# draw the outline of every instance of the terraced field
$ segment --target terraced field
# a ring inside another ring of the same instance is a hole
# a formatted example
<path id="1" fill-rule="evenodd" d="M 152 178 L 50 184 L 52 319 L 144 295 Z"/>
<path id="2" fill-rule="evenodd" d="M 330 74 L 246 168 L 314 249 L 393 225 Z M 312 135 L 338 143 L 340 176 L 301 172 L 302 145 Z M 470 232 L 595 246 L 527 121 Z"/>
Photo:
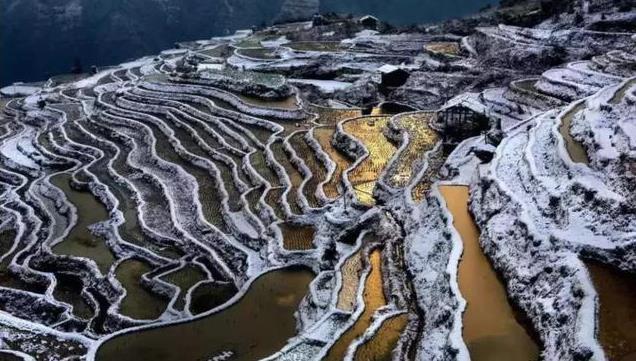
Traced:
<path id="1" fill-rule="evenodd" d="M 97 349 L 96 359 L 114 359 L 120 338 L 109 339 L 115 332 L 163 325 L 194 317 L 207 322 L 211 311 L 243 292 L 243 285 L 265 269 L 296 264 L 314 265 L 325 256 L 325 235 L 333 231 L 325 222 L 332 207 L 343 202 L 350 186 L 343 175 L 349 171 L 356 192 L 363 188 L 367 198 L 354 203 L 370 205 L 374 182 L 396 148 L 382 135 L 390 117 L 362 117 L 358 109 L 334 109 L 312 105 L 300 108 L 295 95 L 282 100 L 259 99 L 253 96 L 236 96 L 218 86 L 182 83 L 156 70 L 164 66 L 158 62 L 147 75 L 124 69 L 95 77 L 94 86 L 73 91 L 65 88 L 60 96 L 51 96 L 41 113 L 46 122 L 28 121 L 32 107 L 24 100 L 18 100 L 17 112 L 4 111 L 3 139 L 11 139 L 15 155 L 3 157 L 3 214 L 8 218 L 2 225 L 4 253 L 20 254 L 19 266 L 5 268 L 8 303 L 20 303 L 20 289 L 28 290 L 51 333 L 68 340 L 79 334 L 85 348 Z M 354 313 L 359 286 L 371 293 L 370 280 L 365 283 L 362 272 L 343 265 L 344 284 L 339 308 Z M 357 160 L 336 141 L 343 122 L 347 136 L 357 137 L 372 151 L 373 159 L 349 170 Z M 354 333 L 340 341 L 340 353 L 356 338 L 362 335 L 377 307 L 386 306 L 386 301 L 366 310 Z M 358 253 L 358 263 L 373 261 L 373 292 L 382 292 L 379 250 L 372 254 Z M 14 349 L 27 353 L 29 342 L 39 342 L 44 336 L 33 333 L 28 340 L 14 345 Z M 361 208 L 343 219 L 352 225 L 362 213 Z M 221 353 L 242 354 L 233 341 Z M 53 287 L 54 293 L 45 296 L 42 290 Z M 64 270 L 82 270 L 71 275 Z M 287 302 L 284 290 L 280 302 Z"/>
<path id="2" fill-rule="evenodd" d="M 360 142 L 367 151 L 368 155 L 352 169 L 346 173 L 348 179 L 351 183 L 357 197 L 362 204 L 370 205 L 374 204 L 373 192 L 378 178 L 388 162 L 396 151 L 396 147 L 382 133 L 387 126 L 390 118 L 385 116 L 370 116 L 360 118 L 352 119 L 343 123 L 343 131 L 353 137 Z"/>
<path id="3" fill-rule="evenodd" d="M 383 35 L 362 31 L 346 41 L 285 41 L 293 34 L 270 30 L 193 43 L 190 50 L 177 49 L 100 71 L 92 76 L 55 82 L 30 96 L 2 100 L 0 125 L 0 349 L 39 360 L 84 359 L 94 360 L 306 360 L 475 359 L 503 349 L 509 337 L 485 326 L 473 307 L 462 319 L 466 301 L 479 305 L 479 295 L 494 288 L 505 309 L 504 327 L 514 320 L 513 308 L 529 325 L 510 327 L 524 336 L 524 359 L 536 359 L 538 353 L 559 354 L 558 342 L 569 343 L 563 357 L 591 353 L 629 356 L 631 331 L 614 332 L 617 317 L 602 305 L 607 302 L 628 315 L 629 291 L 615 298 L 600 294 L 601 346 L 594 339 L 578 350 L 577 311 L 564 307 L 560 316 L 527 300 L 526 287 L 559 304 L 575 305 L 594 291 L 590 281 L 571 289 L 574 300 L 550 293 L 584 267 L 567 274 L 577 261 L 568 261 L 558 272 L 534 269 L 533 257 L 588 257 L 597 262 L 608 255 L 627 258 L 621 238 L 599 251 L 594 245 L 600 236 L 579 244 L 563 235 L 572 230 L 560 228 L 550 240 L 538 241 L 541 235 L 487 238 L 503 229 L 532 233 L 515 222 L 491 229 L 496 206 L 513 213 L 534 202 L 551 205 L 514 218 L 536 217 L 538 224 L 579 222 L 565 212 L 606 205 L 614 211 L 630 209 L 617 195 L 584 188 L 605 182 L 622 191 L 631 185 L 620 176 L 581 170 L 623 160 L 612 147 L 629 147 L 631 123 L 620 121 L 609 141 L 607 129 L 590 128 L 581 120 L 598 119 L 596 111 L 627 113 L 634 102 L 632 55 L 620 50 L 546 71 L 538 78 L 522 77 L 503 87 L 486 88 L 451 99 L 440 110 L 415 110 L 410 106 L 359 108 L 345 104 L 351 98 L 359 104 L 391 104 L 384 99 L 354 99 L 383 63 L 422 64 L 431 60 L 430 52 L 463 63 L 451 69 L 473 66 L 467 42 L 432 42 L 421 36 Z M 461 142 L 451 141 L 439 127 L 440 113 L 458 104 L 490 118 L 493 131 L 501 132 L 503 154 L 484 139 L 494 134 L 478 134 Z M 504 26 L 479 30 L 479 36 L 530 45 L 543 42 L 539 34 Z M 590 269 L 601 293 L 632 283 L 633 278 L 592 265 Z M 320 88 L 312 78 L 295 84 L 313 84 L 310 88 L 292 86 L 288 78 L 304 75 L 306 69 L 316 70 L 316 78 L 342 76 L 346 89 Z M 469 257 L 478 257 L 488 276 L 488 287 L 464 281 Z M 477 222 L 468 222 L 469 189 L 464 187 L 456 205 L 440 183 L 470 185 L 478 196 L 469 196 Z M 630 219 L 617 217 L 615 229 L 629 234 Z M 570 198 L 556 199 L 560 184 L 567 184 Z M 584 232 L 608 235 L 612 231 L 597 225 Z M 558 321 L 563 330 L 550 330 L 545 319 Z M 528 238 L 508 253 L 502 251 L 509 243 Z M 596 328 L 595 316 L 586 315 L 586 327 Z M 479 226 L 489 246 L 479 245 Z M 540 332 L 542 345 L 529 339 Z M 542 248 L 559 243 L 558 252 Z M 630 268 L 631 260 L 621 260 L 621 267 Z M 542 222 L 546 213 L 558 219 Z M 602 148 L 600 160 L 592 150 Z M 483 161 L 474 154 L 487 153 Z M 598 183 L 582 181 L 590 176 Z"/>

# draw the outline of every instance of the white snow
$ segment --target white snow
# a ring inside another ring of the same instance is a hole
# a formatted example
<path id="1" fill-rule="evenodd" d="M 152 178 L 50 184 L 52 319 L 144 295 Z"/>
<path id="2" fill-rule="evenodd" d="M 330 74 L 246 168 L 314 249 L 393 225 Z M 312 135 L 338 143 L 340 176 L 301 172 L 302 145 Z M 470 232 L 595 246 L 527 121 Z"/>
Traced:
<path id="1" fill-rule="evenodd" d="M 261 41 L 261 45 L 266 48 L 276 48 L 282 45 L 287 44 L 291 42 L 292 41 L 288 40 L 286 36 L 282 36 L 278 38 L 273 40 L 265 40 Z"/>
<path id="2" fill-rule="evenodd" d="M 353 85 L 352 83 L 330 80 L 306 79 L 288 79 L 289 83 L 308 84 L 315 86 L 325 93 L 332 93 L 336 91 L 346 89 Z"/>
<path id="3" fill-rule="evenodd" d="M 464 106 L 476 112 L 481 113 L 485 113 L 487 109 L 483 103 L 478 100 L 479 93 L 470 92 L 466 92 L 458 95 L 447 102 L 441 109 L 442 110 L 458 105 Z"/>
<path id="4" fill-rule="evenodd" d="M 244 29 L 242 30 L 236 30 L 234 34 L 226 36 L 223 36 L 213 37 L 212 40 L 221 41 L 236 41 L 247 37 L 253 34 L 253 31 L 249 29 Z"/>
<path id="5" fill-rule="evenodd" d="M 364 30 L 360 31 L 354 35 L 357 37 L 355 38 L 371 37 L 375 35 L 379 34 L 379 32 L 375 30 L 366 29 Z"/>
<path id="6" fill-rule="evenodd" d="M 160 54 L 165 55 L 180 55 L 184 54 L 188 52 L 188 49 L 170 49 L 162 51 L 161 50 Z"/>
<path id="7" fill-rule="evenodd" d="M 383 73 L 391 73 L 400 69 L 399 67 L 392 65 L 388 64 L 385 64 L 377 69 L 378 72 Z"/>
<path id="8" fill-rule="evenodd" d="M 5 96 L 14 97 L 32 95 L 42 89 L 35 86 L 26 85 L 23 83 L 14 83 L 13 85 L 7 86 L 0 89 L 0 93 Z"/>
<path id="9" fill-rule="evenodd" d="M 612 163 L 595 162 L 595 158 L 613 153 L 626 153 L 630 148 L 615 147 L 603 130 L 614 125 L 604 121 L 609 115 L 599 116 L 597 108 L 608 101 L 618 88 L 608 87 L 586 100 L 574 103 L 561 112 L 550 111 L 532 120 L 530 127 L 517 127 L 501 143 L 491 164 L 480 168 L 479 178 L 472 182 L 471 209 L 482 231 L 481 242 L 485 252 L 507 281 L 508 290 L 515 293 L 513 299 L 519 297 L 525 312 L 533 319 L 538 332 L 549 337 L 542 337 L 545 343 L 544 358 L 553 359 L 564 349 L 564 343 L 585 347 L 594 353 L 594 358 L 603 359 L 603 352 L 593 334 L 596 329 L 594 291 L 583 264 L 578 258 L 581 251 L 604 258 L 605 262 L 633 266 L 634 258 L 617 251 L 629 246 L 636 231 L 636 221 L 620 209 L 626 203 L 630 203 L 630 194 L 621 191 L 629 182 L 628 175 L 621 171 L 619 156 Z M 571 159 L 559 130 L 563 118 L 573 113 L 584 113 L 585 117 L 575 115 L 574 122 L 580 122 L 576 134 L 588 147 L 602 142 L 607 149 L 600 155 L 595 151 L 592 164 L 574 163 Z M 558 331 L 548 328 L 535 319 L 564 312 L 571 321 L 561 326 Z M 528 285 L 524 279 L 530 274 L 541 274 L 540 281 L 532 284 L 532 290 L 525 290 Z M 612 117 L 627 118 L 628 108 L 614 107 Z M 543 269 L 561 267 L 561 275 L 553 276 Z M 568 304 L 567 308 L 555 309 L 550 306 L 557 303 Z M 571 293 L 575 289 L 581 290 L 581 296 L 574 298 Z M 533 302 L 539 296 L 544 302 Z"/>
<path id="10" fill-rule="evenodd" d="M 249 221 L 247 216 L 241 211 L 237 212 L 230 213 L 230 216 L 235 226 L 242 232 L 254 238 L 258 238 L 259 235 L 257 230 L 254 227 Z"/>
<path id="11" fill-rule="evenodd" d="M 198 72 L 199 71 L 206 70 L 213 70 L 217 71 L 222 70 L 225 68 L 225 64 L 207 63 L 199 63 L 197 67 Z"/>
<path id="12" fill-rule="evenodd" d="M 31 136 L 27 134 L 17 137 L 13 137 L 6 140 L 4 142 L 1 146 L 0 151 L 4 156 L 10 159 L 14 162 L 28 168 L 35 169 L 40 169 L 39 165 L 31 158 L 27 155 L 38 153 L 31 143 Z"/>

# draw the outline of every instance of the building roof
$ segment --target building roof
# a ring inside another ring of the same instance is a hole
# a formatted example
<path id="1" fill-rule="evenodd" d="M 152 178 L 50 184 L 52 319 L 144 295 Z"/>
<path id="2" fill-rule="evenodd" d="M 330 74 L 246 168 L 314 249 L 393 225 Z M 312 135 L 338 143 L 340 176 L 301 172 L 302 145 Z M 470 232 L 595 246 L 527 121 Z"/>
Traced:
<path id="1" fill-rule="evenodd" d="M 386 74 L 395 72 L 396 71 L 406 71 L 394 65 L 386 64 L 377 69 L 378 72 Z"/>
<path id="2" fill-rule="evenodd" d="M 467 108 L 473 111 L 478 113 L 485 114 L 487 110 L 485 106 L 478 99 L 480 93 L 474 93 L 470 92 L 461 94 L 451 99 L 444 104 L 438 111 L 443 111 L 452 108 L 460 106 Z"/>
<path id="3" fill-rule="evenodd" d="M 360 18 L 361 23 L 362 21 L 371 20 L 378 22 L 379 22 L 379 19 L 377 17 L 370 15 L 366 15 Z"/>

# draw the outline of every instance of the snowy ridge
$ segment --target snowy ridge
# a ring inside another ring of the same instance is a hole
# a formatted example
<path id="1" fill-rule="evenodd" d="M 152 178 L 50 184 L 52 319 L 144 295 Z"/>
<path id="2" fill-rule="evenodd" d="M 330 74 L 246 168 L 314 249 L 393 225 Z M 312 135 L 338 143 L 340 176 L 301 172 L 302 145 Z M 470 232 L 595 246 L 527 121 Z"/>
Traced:
<path id="1" fill-rule="evenodd" d="M 537 119 L 533 127 L 528 131 L 521 129 L 510 135 L 499 147 L 492 165 L 481 171 L 479 179 L 472 184 L 471 209 L 482 231 L 481 243 L 497 270 L 506 276 L 508 292 L 532 319 L 544 345 L 544 357 L 566 359 L 588 354 L 597 359 L 604 359 L 603 352 L 594 338 L 595 320 L 595 293 L 584 266 L 577 256 L 605 255 L 602 259 L 624 269 L 634 269 L 630 257 L 614 250 L 623 249 L 629 254 L 634 245 L 633 236 L 636 227 L 633 216 L 624 212 L 625 198 L 620 188 L 614 188 L 605 181 L 603 174 L 613 174 L 620 178 L 619 173 L 591 169 L 571 161 L 558 130 L 562 118 L 590 109 L 593 103 L 609 99 L 607 93 L 616 94 L 616 87 L 609 87 L 586 100 L 574 104 L 556 116 L 556 112 L 549 112 Z M 545 301 L 539 303 L 528 298 L 527 288 L 534 289 L 533 294 Z M 560 325 L 556 333 L 552 321 L 559 318 Z M 561 276 L 554 280 L 553 271 Z"/>

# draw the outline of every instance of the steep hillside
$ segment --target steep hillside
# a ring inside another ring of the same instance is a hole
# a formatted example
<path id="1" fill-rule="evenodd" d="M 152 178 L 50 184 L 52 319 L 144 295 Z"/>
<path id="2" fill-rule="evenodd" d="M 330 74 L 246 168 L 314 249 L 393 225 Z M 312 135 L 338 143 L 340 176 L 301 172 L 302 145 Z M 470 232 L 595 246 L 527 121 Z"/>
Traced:
<path id="1" fill-rule="evenodd" d="M 612 0 L 592 0 L 557 10 L 513 8 L 440 25 L 398 30 L 367 18 L 330 15 L 185 43 L 171 49 L 75 77 L 57 76 L 36 84 L 17 83 L 0 89 L 0 359 L 132 361 L 265 360 L 341 361 L 402 360 L 612 361 L 633 359 L 636 354 L 636 89 L 636 36 L 628 26 L 636 11 Z M 531 27 L 487 23 L 507 14 L 535 20 Z M 466 36 L 445 32 L 447 26 L 466 30 Z"/>
<path id="2" fill-rule="evenodd" d="M 0 57 L 0 84 L 4 85 L 17 81 L 29 82 L 70 71 L 79 60 L 85 71 L 92 65 L 106 65 L 158 52 L 173 45 L 177 41 L 206 39 L 212 36 L 229 34 L 237 29 L 287 20 L 306 19 L 319 11 L 351 12 L 357 14 L 373 13 L 388 21 L 398 24 L 407 24 L 456 17 L 475 11 L 492 0 L 469 1 L 462 0 L 440 3 L 433 1 L 393 0 L 389 2 L 310 0 L 127 0 L 100 1 L 96 0 L 64 0 L 60 1 L 34 0 L 7 0 L 0 3 L 0 51 L 5 55 Z"/>

